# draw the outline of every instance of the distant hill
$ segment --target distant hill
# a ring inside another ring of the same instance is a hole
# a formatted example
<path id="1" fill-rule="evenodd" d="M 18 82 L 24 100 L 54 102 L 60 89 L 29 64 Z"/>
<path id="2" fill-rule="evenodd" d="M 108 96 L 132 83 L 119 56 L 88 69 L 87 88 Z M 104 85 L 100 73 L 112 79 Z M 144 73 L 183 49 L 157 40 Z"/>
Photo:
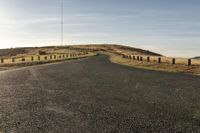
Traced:
<path id="1" fill-rule="evenodd" d="M 200 59 L 200 56 L 196 56 L 198 57 L 194 57 L 193 59 Z"/>
<path id="2" fill-rule="evenodd" d="M 98 51 L 102 51 L 111 52 L 119 54 L 131 54 L 146 55 L 157 56 L 161 56 L 160 54 L 156 53 L 150 51 L 137 48 L 121 45 L 105 44 L 90 44 L 86 45 L 76 45 L 62 46 L 58 46 L 40 47 L 36 47 L 20 48 L 2 49 L 0 49 L 0 57 L 20 56 L 26 55 L 30 55 L 44 53 L 48 54 L 53 53 L 62 53 L 71 52 L 75 52 L 80 51 L 78 52 L 85 51 L 91 51 L 95 52 Z"/>

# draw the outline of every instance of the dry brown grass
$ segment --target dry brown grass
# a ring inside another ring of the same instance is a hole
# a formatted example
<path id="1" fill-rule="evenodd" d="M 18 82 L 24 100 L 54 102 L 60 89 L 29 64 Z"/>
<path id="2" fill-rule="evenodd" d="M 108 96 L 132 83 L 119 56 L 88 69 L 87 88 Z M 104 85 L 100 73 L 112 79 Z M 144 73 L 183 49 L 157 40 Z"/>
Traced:
<path id="1" fill-rule="evenodd" d="M 105 44 L 99 45 L 91 44 L 89 45 L 76 45 L 60 46 L 42 47 L 23 48 L 4 49 L 1 49 L 0 52 L 0 57 L 6 58 L 9 57 L 17 57 L 31 55 L 37 55 L 42 51 L 43 51 L 47 54 L 54 54 L 67 53 L 71 53 L 76 52 L 74 53 L 88 51 L 92 52 L 101 51 L 105 51 L 114 53 L 119 54 L 130 54 L 149 55 L 159 55 L 159 54 L 146 50 L 125 46 L 119 45 L 109 45 Z"/>
<path id="2" fill-rule="evenodd" d="M 109 44 L 102 44 L 94 45 L 96 44 L 92 44 L 88 45 L 77 45 L 69 46 L 69 48 L 72 48 L 81 50 L 85 50 L 94 51 L 92 52 L 97 51 L 95 52 L 102 51 L 109 52 L 117 54 L 131 54 L 146 55 L 156 56 L 160 56 L 160 54 L 156 53 L 150 51 L 137 48 L 135 48 L 127 46 L 111 44 L 107 45 Z"/>
<path id="3" fill-rule="evenodd" d="M 29 66 L 43 64 L 49 63 L 53 63 L 67 60 L 72 60 L 84 58 L 92 56 L 96 56 L 98 54 L 94 53 L 89 52 L 89 53 L 85 55 L 81 55 L 72 57 L 67 56 L 64 54 L 42 55 L 40 55 L 40 60 L 38 60 L 38 55 L 31 55 L 31 56 L 29 55 L 20 57 L 16 57 L 15 60 L 15 62 L 12 62 L 12 58 L 8 58 L 4 59 L 4 63 L 0 63 L 0 71 L 13 69 L 16 68 Z M 26 60 L 23 63 L 22 58 Z M 54 56 L 56 56 L 56 59 L 54 59 Z M 35 60 L 32 60 L 32 56 L 33 58 Z M 64 57 L 62 56 L 65 55 Z M 52 58 L 49 57 L 51 56 Z M 60 56 L 61 58 L 58 57 Z M 46 56 L 46 60 L 45 58 Z"/>
<path id="4" fill-rule="evenodd" d="M 67 46 L 59 47 L 54 46 L 50 47 L 39 47 L 25 48 L 21 48 L 5 49 L 1 49 L 0 52 L 0 57 L 4 58 L 17 57 L 25 56 L 34 55 L 39 55 L 41 51 L 46 53 L 47 55 L 50 54 L 54 54 L 71 53 L 78 53 L 83 52 L 83 51 L 76 49 L 72 49 Z"/>
<path id="5" fill-rule="evenodd" d="M 187 66 L 187 63 L 188 59 L 184 58 L 176 58 L 176 65 L 172 65 L 172 61 L 173 57 L 165 57 L 159 54 L 146 50 L 124 46 L 118 45 L 108 45 L 104 44 L 100 45 L 91 44 L 89 45 L 80 45 L 60 46 L 43 47 L 37 48 L 24 48 L 8 49 L 0 50 L 0 57 L 7 58 L 9 59 L 5 60 L 9 63 L 13 57 L 20 60 L 24 56 L 29 57 L 34 55 L 37 56 L 42 51 L 44 51 L 47 55 L 51 54 L 72 53 L 76 53 L 88 51 L 91 52 L 97 52 L 101 51 L 102 52 L 110 55 L 110 58 L 112 62 L 116 63 L 130 66 L 143 68 L 147 69 L 163 71 L 178 72 L 200 75 L 200 60 L 198 59 L 193 59 L 192 62 L 193 66 Z M 129 55 L 136 55 L 143 56 L 143 62 L 130 59 L 126 59 L 122 58 L 122 54 Z M 161 64 L 157 63 L 158 59 L 158 57 L 162 57 L 162 62 Z M 152 62 L 147 62 L 147 56 L 149 56 L 151 61 Z M 6 69 L 6 67 L 2 68 L 2 66 L 0 69 Z"/>
<path id="6" fill-rule="evenodd" d="M 173 65 L 172 66 L 171 59 L 173 58 L 163 57 L 162 60 L 163 58 L 162 63 L 157 63 L 157 57 L 155 56 L 150 58 L 154 61 L 148 62 L 144 59 L 143 61 L 139 61 L 131 59 L 122 58 L 122 56 L 120 55 L 115 54 L 111 53 L 104 53 L 107 54 L 110 56 L 110 60 L 114 63 L 125 65 L 133 67 L 141 68 L 145 69 L 161 71 L 174 72 L 185 73 L 197 75 L 200 75 L 200 61 L 196 60 L 192 63 L 195 64 L 190 66 L 186 65 L 187 64 L 187 60 L 182 58 L 178 58 L 177 60 L 177 64 Z M 167 60 L 168 62 L 165 61 Z"/>

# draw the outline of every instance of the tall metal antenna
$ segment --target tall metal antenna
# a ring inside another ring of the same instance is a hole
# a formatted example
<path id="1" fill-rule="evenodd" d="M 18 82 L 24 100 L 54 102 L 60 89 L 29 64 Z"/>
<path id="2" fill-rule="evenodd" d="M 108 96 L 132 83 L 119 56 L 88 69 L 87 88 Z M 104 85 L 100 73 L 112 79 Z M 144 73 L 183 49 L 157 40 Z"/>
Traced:
<path id="1" fill-rule="evenodd" d="M 61 45 L 63 45 L 64 41 L 64 17 L 63 19 L 64 15 L 64 2 L 65 1 L 61 0 Z"/>

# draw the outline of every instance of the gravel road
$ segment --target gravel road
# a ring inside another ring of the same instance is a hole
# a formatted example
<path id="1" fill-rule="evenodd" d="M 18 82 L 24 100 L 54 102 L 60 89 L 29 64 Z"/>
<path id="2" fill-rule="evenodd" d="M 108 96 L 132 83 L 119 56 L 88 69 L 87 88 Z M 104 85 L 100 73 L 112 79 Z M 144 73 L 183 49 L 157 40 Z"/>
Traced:
<path id="1" fill-rule="evenodd" d="M 0 132 L 7 133 L 119 133 L 173 133 L 177 132 L 182 133 L 196 133 L 200 132 L 200 77 L 196 76 L 173 73 L 143 70 L 114 64 L 109 61 L 107 56 L 101 55 L 94 57 L 90 57 L 86 59 L 34 66 L 5 71 L 0 72 Z"/>

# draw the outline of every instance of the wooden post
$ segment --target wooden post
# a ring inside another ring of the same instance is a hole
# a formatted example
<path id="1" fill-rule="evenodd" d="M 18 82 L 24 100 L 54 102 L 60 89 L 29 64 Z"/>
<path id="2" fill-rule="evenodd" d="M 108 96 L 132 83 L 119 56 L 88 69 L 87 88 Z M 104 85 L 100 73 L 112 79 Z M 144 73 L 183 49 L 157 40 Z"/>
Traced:
<path id="1" fill-rule="evenodd" d="M 174 57 L 172 60 L 172 61 L 173 66 L 176 62 Z"/>
<path id="2" fill-rule="evenodd" d="M 150 57 L 148 55 L 147 60 L 147 62 L 150 62 Z"/>
<path id="3" fill-rule="evenodd" d="M 15 62 L 15 58 L 12 58 L 12 62 Z"/>
<path id="4" fill-rule="evenodd" d="M 192 64 L 192 63 L 191 59 L 188 59 L 188 66 L 191 66 Z"/>
<path id="5" fill-rule="evenodd" d="M 158 58 L 158 63 L 161 63 L 161 57 Z"/>
<path id="6" fill-rule="evenodd" d="M 140 59 L 140 57 L 138 55 L 137 58 L 138 62 Z"/>
<path id="7" fill-rule="evenodd" d="M 2 57 L 1 59 L 1 63 L 4 63 L 4 59 Z"/>
<path id="8" fill-rule="evenodd" d="M 143 57 L 140 57 L 140 61 L 143 61 Z"/>

